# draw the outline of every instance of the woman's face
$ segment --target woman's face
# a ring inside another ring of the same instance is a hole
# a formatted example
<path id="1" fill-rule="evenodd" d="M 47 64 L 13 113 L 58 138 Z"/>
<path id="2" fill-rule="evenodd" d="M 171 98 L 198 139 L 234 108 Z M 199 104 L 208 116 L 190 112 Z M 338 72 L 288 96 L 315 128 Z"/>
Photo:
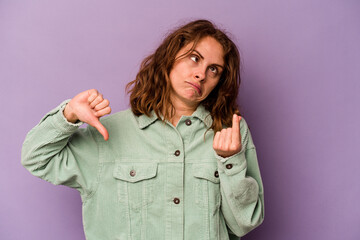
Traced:
<path id="1" fill-rule="evenodd" d="M 224 67 L 224 53 L 222 45 L 218 41 L 211 37 L 203 37 L 198 43 L 193 51 L 180 59 L 176 60 L 170 72 L 170 79 L 172 87 L 171 99 L 174 106 L 183 106 L 195 108 L 205 99 L 216 86 L 218 83 Z M 193 43 L 190 43 L 184 47 L 176 54 L 176 59 L 188 51 L 192 47 Z"/>

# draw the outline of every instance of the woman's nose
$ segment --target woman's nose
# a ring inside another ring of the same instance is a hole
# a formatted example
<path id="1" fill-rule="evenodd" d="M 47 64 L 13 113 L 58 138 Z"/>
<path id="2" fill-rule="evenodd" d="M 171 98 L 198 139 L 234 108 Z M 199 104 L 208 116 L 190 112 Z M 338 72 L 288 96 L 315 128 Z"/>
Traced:
<path id="1" fill-rule="evenodd" d="M 202 69 L 198 69 L 194 74 L 195 79 L 199 81 L 199 80 L 201 81 L 205 79 L 205 71 Z"/>

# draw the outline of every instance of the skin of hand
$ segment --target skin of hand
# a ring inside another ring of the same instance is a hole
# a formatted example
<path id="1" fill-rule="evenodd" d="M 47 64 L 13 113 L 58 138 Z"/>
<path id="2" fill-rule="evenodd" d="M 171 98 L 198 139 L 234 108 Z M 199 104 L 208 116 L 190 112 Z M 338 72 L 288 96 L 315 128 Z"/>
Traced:
<path id="1" fill-rule="evenodd" d="M 242 117 L 235 114 L 233 116 L 232 124 L 232 128 L 227 128 L 220 131 L 216 132 L 213 142 L 213 147 L 218 156 L 225 157 L 223 158 L 229 157 L 239 152 L 240 152 L 242 146 L 241 142 L 240 123 L 239 125 L 241 118 Z"/>
<path id="2" fill-rule="evenodd" d="M 104 126 L 100 123 L 99 118 L 103 116 L 111 113 L 111 109 L 109 105 L 109 100 L 103 98 L 103 95 L 99 93 L 96 89 L 92 89 L 80 93 L 73 98 L 71 100 L 66 106 L 63 112 L 65 117 L 69 122 L 76 123 L 77 121 L 81 121 L 86 123 L 96 128 L 104 138 L 104 140 L 108 140 L 109 136 L 108 132 Z"/>

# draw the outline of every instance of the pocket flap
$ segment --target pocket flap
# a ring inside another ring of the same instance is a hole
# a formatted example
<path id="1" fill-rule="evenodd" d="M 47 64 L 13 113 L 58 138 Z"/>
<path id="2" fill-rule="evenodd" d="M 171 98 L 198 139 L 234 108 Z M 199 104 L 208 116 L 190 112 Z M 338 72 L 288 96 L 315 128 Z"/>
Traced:
<path id="1" fill-rule="evenodd" d="M 193 168 L 193 173 L 194 177 L 208 180 L 214 183 L 220 183 L 220 181 L 219 177 L 214 176 L 216 175 L 215 172 L 217 172 L 217 165 L 215 164 L 194 164 L 192 170 Z"/>
<path id="2" fill-rule="evenodd" d="M 157 168 L 158 164 L 156 163 L 117 163 L 114 170 L 113 174 L 114 178 L 122 180 L 133 183 L 136 182 L 148 179 L 155 177 L 157 173 Z"/>

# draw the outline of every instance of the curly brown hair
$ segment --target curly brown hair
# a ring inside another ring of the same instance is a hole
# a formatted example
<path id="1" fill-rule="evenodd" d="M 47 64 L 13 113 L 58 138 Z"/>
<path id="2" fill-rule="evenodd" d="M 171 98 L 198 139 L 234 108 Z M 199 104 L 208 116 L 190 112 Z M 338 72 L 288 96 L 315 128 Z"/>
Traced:
<path id="1" fill-rule="evenodd" d="M 154 53 L 144 59 L 135 80 L 127 84 L 126 88 L 128 93 L 130 93 L 130 103 L 133 113 L 137 116 L 144 114 L 149 116 L 153 109 L 157 116 L 163 115 L 163 120 L 169 120 L 174 116 L 175 110 L 170 98 L 171 86 L 169 75 L 176 58 L 177 53 L 187 44 L 192 43 L 192 47 L 185 55 L 190 54 L 202 38 L 210 36 L 217 40 L 223 46 L 224 54 L 224 68 L 218 84 L 208 96 L 201 103 L 211 114 L 213 122 L 211 127 L 215 132 L 221 130 L 225 126 L 230 127 L 232 124 L 232 117 L 234 113 L 239 114 L 238 107 L 236 101 L 241 80 L 240 77 L 240 56 L 237 47 L 225 33 L 217 28 L 214 24 L 207 20 L 196 20 L 180 27 L 168 35 Z"/>

